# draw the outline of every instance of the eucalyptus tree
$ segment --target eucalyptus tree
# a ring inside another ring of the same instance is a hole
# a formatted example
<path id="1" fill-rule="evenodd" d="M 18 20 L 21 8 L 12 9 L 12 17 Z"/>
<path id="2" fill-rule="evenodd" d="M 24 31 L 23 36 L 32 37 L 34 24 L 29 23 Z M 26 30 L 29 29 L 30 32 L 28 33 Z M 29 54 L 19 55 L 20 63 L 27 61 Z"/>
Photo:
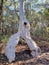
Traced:
<path id="1" fill-rule="evenodd" d="M 36 44 L 34 40 L 31 38 L 30 31 L 30 24 L 26 18 L 26 16 L 24 14 L 23 8 L 23 4 L 24 0 L 19 0 L 19 8 L 20 20 L 19 25 L 18 32 L 10 37 L 8 43 L 7 41 L 7 45 L 5 50 L 5 54 L 9 60 L 9 62 L 11 62 L 15 60 L 15 53 L 16 49 L 15 48 L 18 43 L 19 39 L 22 38 L 25 40 L 31 51 L 31 53 L 33 57 L 37 57 L 40 53 L 40 49 L 39 48 Z"/>

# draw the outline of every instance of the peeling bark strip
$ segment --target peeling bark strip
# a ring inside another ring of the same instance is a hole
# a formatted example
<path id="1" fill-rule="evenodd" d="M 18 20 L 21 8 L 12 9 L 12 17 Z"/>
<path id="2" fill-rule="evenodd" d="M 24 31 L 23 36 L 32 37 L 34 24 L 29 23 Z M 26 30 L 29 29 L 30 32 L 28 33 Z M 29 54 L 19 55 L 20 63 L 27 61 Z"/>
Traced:
<path id="1" fill-rule="evenodd" d="M 8 42 L 7 43 L 6 49 L 5 50 L 5 54 L 9 60 L 9 62 L 11 62 L 15 60 L 15 53 L 16 49 L 15 48 L 17 45 L 20 38 L 26 39 L 25 40 L 26 42 L 32 52 L 31 53 L 33 57 L 35 57 L 39 55 L 40 53 L 39 47 L 38 47 L 34 41 L 34 40 L 31 39 L 30 30 L 30 25 L 24 14 L 23 9 L 23 1 L 25 0 L 19 0 L 20 6 L 19 5 L 20 9 L 19 8 L 20 16 L 20 20 L 18 32 L 10 37 Z"/>

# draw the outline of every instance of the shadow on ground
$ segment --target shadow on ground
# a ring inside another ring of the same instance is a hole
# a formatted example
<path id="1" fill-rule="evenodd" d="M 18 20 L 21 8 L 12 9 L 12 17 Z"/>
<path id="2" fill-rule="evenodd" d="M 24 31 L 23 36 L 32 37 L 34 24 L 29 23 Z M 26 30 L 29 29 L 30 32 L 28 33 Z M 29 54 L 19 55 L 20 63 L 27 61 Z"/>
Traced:
<path id="1" fill-rule="evenodd" d="M 27 45 L 23 45 L 21 44 L 16 47 L 17 50 L 15 54 L 16 55 L 15 59 L 16 60 L 11 63 L 12 64 L 9 63 L 7 58 L 4 53 L 0 53 L 0 65 L 49 65 L 49 44 L 45 43 L 46 42 L 42 42 L 38 44 L 41 49 L 41 53 L 42 51 L 41 55 L 38 56 L 40 57 L 34 58 L 32 57 L 31 52 L 29 49 L 28 47 L 27 49 Z"/>
<path id="2" fill-rule="evenodd" d="M 33 58 L 31 54 L 31 51 L 29 50 L 25 50 L 20 52 L 16 53 L 18 52 L 15 53 L 16 57 L 15 56 L 15 61 L 13 61 L 13 63 L 19 61 L 25 61 Z M 0 63 L 5 64 L 6 65 L 6 64 L 8 61 L 7 56 L 6 58 L 5 54 L 0 53 Z"/>

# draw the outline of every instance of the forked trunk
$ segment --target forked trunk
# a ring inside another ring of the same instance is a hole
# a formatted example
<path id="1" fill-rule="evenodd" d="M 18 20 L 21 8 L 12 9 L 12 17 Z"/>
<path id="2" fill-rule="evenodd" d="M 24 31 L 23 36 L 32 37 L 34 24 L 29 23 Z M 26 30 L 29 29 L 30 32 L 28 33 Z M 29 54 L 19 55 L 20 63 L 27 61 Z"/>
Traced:
<path id="1" fill-rule="evenodd" d="M 24 39 L 25 39 L 26 42 L 32 52 L 31 53 L 33 57 L 34 57 L 38 56 L 40 52 L 38 47 L 34 41 L 34 40 L 31 39 L 30 32 L 30 25 L 25 16 L 23 10 L 23 1 L 25 0 L 19 0 L 20 6 L 19 13 L 20 11 L 20 19 L 19 28 L 18 32 L 10 37 L 8 42 L 6 48 L 5 54 L 9 60 L 9 62 L 11 62 L 15 60 L 15 53 L 16 49 L 15 48 L 17 45 L 20 38 L 20 37 Z"/>

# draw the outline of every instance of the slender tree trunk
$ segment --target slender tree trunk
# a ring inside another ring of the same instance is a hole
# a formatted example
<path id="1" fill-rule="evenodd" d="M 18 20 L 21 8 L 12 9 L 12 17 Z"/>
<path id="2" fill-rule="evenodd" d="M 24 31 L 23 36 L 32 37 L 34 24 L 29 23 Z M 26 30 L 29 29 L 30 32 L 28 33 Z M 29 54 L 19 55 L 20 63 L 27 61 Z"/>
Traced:
<path id="1" fill-rule="evenodd" d="M 3 0 L 0 0 L 0 33 L 2 33 L 2 14 L 3 4 Z"/>

